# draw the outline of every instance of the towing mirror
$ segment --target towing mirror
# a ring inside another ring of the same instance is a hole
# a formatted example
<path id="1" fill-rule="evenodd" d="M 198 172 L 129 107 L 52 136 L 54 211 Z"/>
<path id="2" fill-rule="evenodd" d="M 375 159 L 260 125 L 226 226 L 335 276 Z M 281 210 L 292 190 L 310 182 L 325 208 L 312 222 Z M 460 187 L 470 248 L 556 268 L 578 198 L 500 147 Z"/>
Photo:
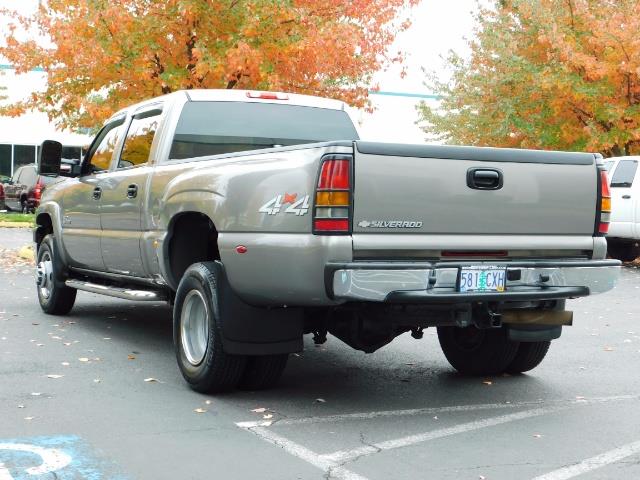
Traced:
<path id="1" fill-rule="evenodd" d="M 62 144 L 56 141 L 46 140 L 41 144 L 40 153 L 38 159 L 38 173 L 45 176 L 50 176 L 54 177 L 59 176 L 60 172 L 61 159 L 62 155 Z"/>

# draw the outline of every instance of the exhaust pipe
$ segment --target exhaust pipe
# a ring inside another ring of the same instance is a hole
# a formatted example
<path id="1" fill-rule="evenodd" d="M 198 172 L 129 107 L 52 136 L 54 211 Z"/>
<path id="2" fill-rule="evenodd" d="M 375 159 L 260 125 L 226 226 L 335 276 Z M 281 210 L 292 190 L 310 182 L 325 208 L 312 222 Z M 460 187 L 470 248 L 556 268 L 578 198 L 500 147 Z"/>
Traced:
<path id="1" fill-rule="evenodd" d="M 501 313 L 501 319 L 503 324 L 528 325 L 540 325 L 563 326 L 571 326 L 573 319 L 573 312 L 564 310 L 541 310 L 519 309 L 507 310 Z"/>

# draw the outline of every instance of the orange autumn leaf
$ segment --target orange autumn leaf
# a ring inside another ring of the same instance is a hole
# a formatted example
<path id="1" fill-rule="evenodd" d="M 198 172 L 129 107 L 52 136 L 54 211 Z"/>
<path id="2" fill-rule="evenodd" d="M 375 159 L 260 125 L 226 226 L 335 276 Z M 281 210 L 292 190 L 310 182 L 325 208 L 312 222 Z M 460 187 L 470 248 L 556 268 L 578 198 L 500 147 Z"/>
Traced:
<path id="1" fill-rule="evenodd" d="M 437 109 L 422 104 L 419 112 L 427 134 L 450 143 L 525 148 L 595 151 L 607 156 L 640 154 L 640 42 L 637 37 L 640 30 L 640 0 L 500 0 L 478 13 L 476 36 L 470 43 L 471 54 L 468 60 L 452 53 L 448 60 L 454 76 L 445 83 L 432 74 L 426 83 L 444 98 Z"/>
<path id="2" fill-rule="evenodd" d="M 388 50 L 397 33 L 407 28 L 408 8 L 421 0 L 252 0 L 166 0 L 161 2 L 145 0 L 47 0 L 33 16 L 22 16 L 8 8 L 0 11 L 9 23 L 0 52 L 21 74 L 39 66 L 47 72 L 47 87 L 22 103 L 6 107 L 0 113 L 13 115 L 34 108 L 45 112 L 62 127 L 93 127 L 125 105 L 180 89 L 205 88 L 236 88 L 286 91 L 338 98 L 359 107 L 368 107 L 368 91 L 373 73 L 404 57 Z M 41 35 L 46 41 L 25 40 L 21 30 Z"/>

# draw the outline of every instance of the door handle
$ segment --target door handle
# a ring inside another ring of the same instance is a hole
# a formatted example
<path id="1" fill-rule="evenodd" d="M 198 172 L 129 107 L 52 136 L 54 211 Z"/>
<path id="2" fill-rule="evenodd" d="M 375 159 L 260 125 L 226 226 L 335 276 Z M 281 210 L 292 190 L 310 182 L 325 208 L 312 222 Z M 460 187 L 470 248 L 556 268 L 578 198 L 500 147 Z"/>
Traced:
<path id="1" fill-rule="evenodd" d="M 101 198 L 102 191 L 101 187 L 95 187 L 92 194 L 93 198 L 93 199 L 98 200 Z"/>
<path id="2" fill-rule="evenodd" d="M 488 190 L 496 190 L 502 188 L 503 184 L 503 177 L 502 172 L 496 169 L 470 168 L 467 173 L 467 184 L 471 189 Z"/>
<path id="3" fill-rule="evenodd" d="M 128 186 L 127 191 L 127 198 L 132 199 L 136 197 L 137 195 L 138 189 L 138 185 L 136 184 L 132 184 Z"/>
<path id="4" fill-rule="evenodd" d="M 630 199 L 631 197 L 631 195 L 623 195 L 622 198 L 625 199 Z"/>

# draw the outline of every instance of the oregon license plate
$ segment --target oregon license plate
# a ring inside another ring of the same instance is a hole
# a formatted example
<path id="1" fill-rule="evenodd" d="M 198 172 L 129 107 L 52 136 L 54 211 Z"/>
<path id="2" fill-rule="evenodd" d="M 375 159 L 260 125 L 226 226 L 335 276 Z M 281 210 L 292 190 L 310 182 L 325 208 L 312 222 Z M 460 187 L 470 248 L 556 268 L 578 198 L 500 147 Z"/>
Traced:
<path id="1" fill-rule="evenodd" d="M 506 268 L 490 266 L 461 267 L 459 275 L 458 288 L 458 292 L 504 292 L 506 283 Z"/>

